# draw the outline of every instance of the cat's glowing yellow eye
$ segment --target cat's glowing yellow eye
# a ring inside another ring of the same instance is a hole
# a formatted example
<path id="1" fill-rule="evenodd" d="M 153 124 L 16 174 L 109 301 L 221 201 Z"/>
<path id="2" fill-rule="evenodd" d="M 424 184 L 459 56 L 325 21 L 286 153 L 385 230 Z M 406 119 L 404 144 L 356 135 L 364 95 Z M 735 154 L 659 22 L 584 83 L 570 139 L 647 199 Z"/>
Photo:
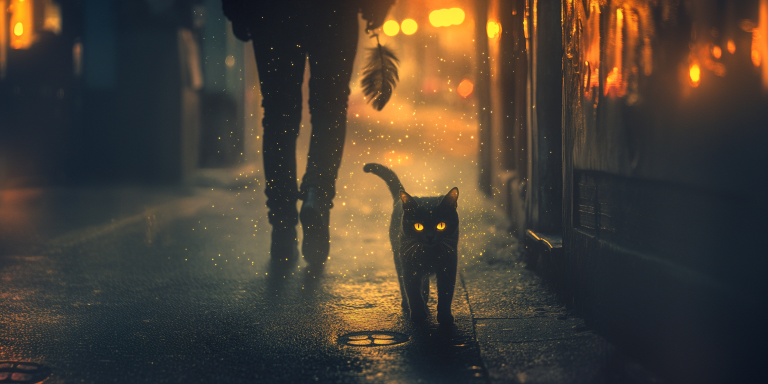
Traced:
<path id="1" fill-rule="evenodd" d="M 414 228 L 418 231 L 422 231 L 423 229 L 423 225 L 419 223 L 415 223 L 414 226 Z"/>
<path id="2" fill-rule="evenodd" d="M 446 224 L 443 222 L 439 222 L 441 223 L 437 224 L 437 230 L 441 231 L 445 229 L 446 228 Z"/>

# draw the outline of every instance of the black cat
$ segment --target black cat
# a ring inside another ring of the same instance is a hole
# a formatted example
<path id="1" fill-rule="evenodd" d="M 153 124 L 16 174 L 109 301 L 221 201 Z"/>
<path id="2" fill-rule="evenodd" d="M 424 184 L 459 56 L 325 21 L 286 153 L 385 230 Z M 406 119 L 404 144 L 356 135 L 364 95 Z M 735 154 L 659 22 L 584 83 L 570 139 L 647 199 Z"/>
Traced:
<path id="1" fill-rule="evenodd" d="M 434 273 L 437 277 L 438 309 L 437 320 L 442 325 L 453 325 L 454 318 L 451 312 L 451 306 L 455 285 L 457 269 L 457 249 L 459 234 L 459 220 L 457 210 L 458 189 L 454 187 L 445 196 L 429 197 L 413 197 L 404 191 L 401 183 L 392 170 L 380 164 L 370 163 L 364 166 L 364 171 L 375 174 L 386 181 L 394 200 L 394 208 L 389 232 L 401 291 L 403 308 L 408 309 L 412 320 L 419 322 L 426 320 L 429 291 L 429 275 Z"/>

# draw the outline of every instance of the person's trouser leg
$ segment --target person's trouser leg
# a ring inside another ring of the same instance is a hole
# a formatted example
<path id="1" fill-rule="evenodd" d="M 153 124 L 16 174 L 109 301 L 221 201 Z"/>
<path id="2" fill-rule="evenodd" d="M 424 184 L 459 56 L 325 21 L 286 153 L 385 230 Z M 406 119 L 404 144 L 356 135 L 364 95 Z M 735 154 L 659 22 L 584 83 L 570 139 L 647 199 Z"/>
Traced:
<path id="1" fill-rule="evenodd" d="M 309 38 L 308 47 L 310 67 L 309 100 L 312 130 L 306 173 L 303 178 L 301 188 L 302 196 L 311 187 L 318 187 L 329 204 L 335 195 L 335 184 L 342 157 L 345 138 L 349 87 L 357 45 L 358 27 L 357 14 L 353 12 L 333 14 L 334 20 L 316 27 Z"/>
<path id="2" fill-rule="evenodd" d="M 275 227 L 295 227 L 298 222 L 298 213 L 296 209 L 296 202 L 299 196 L 296 173 L 296 142 L 300 128 L 302 96 L 301 88 L 306 57 L 304 52 L 294 44 L 290 44 L 282 39 L 270 39 L 267 33 L 254 36 L 254 48 L 261 87 L 264 116 L 262 121 L 263 131 L 263 155 L 267 202 L 269 210 L 269 222 Z M 280 33 L 278 30 L 270 33 Z"/>
<path id="3" fill-rule="evenodd" d="M 330 211 L 335 193 L 335 184 L 342 157 L 346 130 L 346 117 L 348 96 L 350 92 L 349 86 L 356 49 L 358 26 L 356 13 L 351 11 L 326 14 L 318 19 L 326 22 L 310 27 L 311 32 L 308 38 L 308 54 L 310 65 L 309 101 L 312 130 L 307 167 L 302 183 L 301 190 L 304 201 L 301 211 L 301 219 L 304 234 L 302 252 L 308 262 L 318 265 L 327 259 L 330 247 L 329 229 Z"/>

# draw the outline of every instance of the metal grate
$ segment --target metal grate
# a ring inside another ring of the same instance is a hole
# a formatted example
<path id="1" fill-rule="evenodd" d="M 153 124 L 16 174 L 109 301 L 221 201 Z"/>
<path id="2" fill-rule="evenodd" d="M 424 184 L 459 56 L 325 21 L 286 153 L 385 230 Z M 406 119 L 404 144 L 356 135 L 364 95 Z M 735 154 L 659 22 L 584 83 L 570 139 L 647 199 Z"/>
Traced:
<path id="1" fill-rule="evenodd" d="M 351 346 L 373 347 L 394 345 L 403 343 L 409 340 L 409 336 L 400 333 L 387 331 L 361 331 L 359 332 L 355 332 L 344 335 L 339 338 L 339 344 Z"/>
<path id="2" fill-rule="evenodd" d="M 4 384 L 7 383 L 22 384 L 33 383 L 37 383 L 45 379 L 50 373 L 49 369 L 39 364 L 30 362 L 0 361 L 0 383 Z"/>

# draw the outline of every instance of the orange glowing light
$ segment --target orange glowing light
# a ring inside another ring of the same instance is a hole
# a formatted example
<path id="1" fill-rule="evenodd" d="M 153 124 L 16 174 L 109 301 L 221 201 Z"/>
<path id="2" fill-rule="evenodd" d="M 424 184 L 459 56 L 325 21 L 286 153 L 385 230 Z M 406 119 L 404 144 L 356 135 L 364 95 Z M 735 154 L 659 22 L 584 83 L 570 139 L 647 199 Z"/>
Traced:
<path id="1" fill-rule="evenodd" d="M 622 68 L 623 42 L 623 24 L 624 18 L 623 11 L 620 7 L 616 12 L 616 21 L 615 58 L 615 68 Z"/>
<path id="2" fill-rule="evenodd" d="M 10 31 L 10 26 L 6 24 L 7 22 L 7 18 L 3 12 L 7 9 L 6 0 L 0 0 L 0 79 L 4 79 L 6 77 L 7 57 L 8 35 Z"/>
<path id="3" fill-rule="evenodd" d="M 690 65 L 689 74 L 691 81 L 691 85 L 695 87 L 699 85 L 701 73 L 700 67 L 698 63 L 696 62 L 695 62 Z"/>
<path id="4" fill-rule="evenodd" d="M 733 40 L 728 40 L 726 46 L 729 53 L 734 54 L 736 50 L 736 48 L 735 44 Z"/>
<path id="5" fill-rule="evenodd" d="M 13 27 L 10 44 L 13 49 L 28 49 L 32 44 L 34 39 L 33 18 L 33 1 L 12 0 L 9 7 L 11 14 L 9 25 Z"/>
<path id="6" fill-rule="evenodd" d="M 721 57 L 722 53 L 722 51 L 720 47 L 716 45 L 712 47 L 712 56 L 717 59 L 718 59 Z"/>
<path id="7" fill-rule="evenodd" d="M 487 24 L 487 33 L 488 37 L 492 39 L 497 38 L 500 36 L 501 32 L 501 24 L 497 22 L 493 21 L 489 21 Z"/>
<path id="8" fill-rule="evenodd" d="M 400 27 L 397 21 L 393 20 L 389 20 L 383 24 L 382 28 L 385 35 L 390 36 L 394 36 L 398 34 L 400 30 Z"/>
<path id="9" fill-rule="evenodd" d="M 609 95 L 614 97 L 619 96 L 623 96 L 621 93 L 621 74 L 618 67 L 614 67 L 608 74 L 606 77 L 606 85 L 604 93 L 605 97 Z"/>
<path id="10" fill-rule="evenodd" d="M 613 32 L 613 68 L 606 76 L 606 85 L 604 89 L 604 96 L 621 97 L 625 95 L 626 88 L 623 83 L 622 79 L 623 59 L 623 39 L 624 17 L 624 12 L 622 8 L 616 9 L 615 29 Z"/>
<path id="11" fill-rule="evenodd" d="M 755 49 L 752 49 L 751 55 L 751 59 L 755 67 L 759 67 L 761 63 L 761 56 L 759 51 Z"/>
<path id="12" fill-rule="evenodd" d="M 463 79 L 460 83 L 457 88 L 457 93 L 461 96 L 465 98 L 472 94 L 474 86 L 472 82 L 471 81 L 467 79 Z"/>
<path id="13" fill-rule="evenodd" d="M 462 24 L 465 18 L 465 14 L 463 10 L 459 8 L 452 8 L 448 9 L 443 9 L 432 11 L 429 16 L 430 23 L 436 27 L 446 27 L 454 25 L 458 25 Z"/>
<path id="14" fill-rule="evenodd" d="M 401 28 L 402 32 L 406 35 L 412 35 L 417 31 L 418 27 L 418 25 L 416 21 L 412 19 L 404 19 L 401 24 Z"/>
<path id="15" fill-rule="evenodd" d="M 584 63 L 585 69 L 584 74 L 585 96 L 590 97 L 593 88 L 598 88 L 600 83 L 600 46 L 601 41 L 600 30 L 600 6 L 596 0 L 592 0 L 590 4 L 590 15 L 585 28 L 586 42 L 584 54 L 586 59 Z"/>
<path id="16" fill-rule="evenodd" d="M 757 39 L 758 41 L 756 49 L 758 53 L 757 58 L 760 59 L 763 57 L 768 58 L 768 0 L 760 0 L 758 15 L 758 26 L 753 34 L 753 40 Z M 761 70 L 760 69 L 762 80 L 763 91 L 768 93 L 768 65 L 763 64 Z M 753 53 L 753 65 L 755 62 L 755 56 Z"/>

